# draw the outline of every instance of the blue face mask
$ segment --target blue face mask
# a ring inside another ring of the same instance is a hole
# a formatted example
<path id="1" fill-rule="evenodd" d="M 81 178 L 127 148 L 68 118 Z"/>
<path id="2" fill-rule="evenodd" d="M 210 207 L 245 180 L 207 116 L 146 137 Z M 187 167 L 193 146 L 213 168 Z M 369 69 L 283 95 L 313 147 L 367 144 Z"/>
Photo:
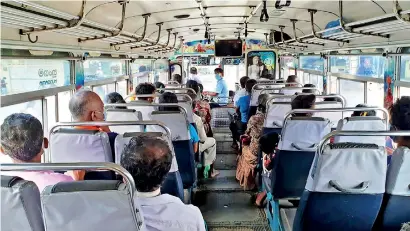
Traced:
<path id="1" fill-rule="evenodd" d="M 216 80 L 220 80 L 222 77 L 221 78 L 220 74 L 215 74 L 215 78 Z"/>

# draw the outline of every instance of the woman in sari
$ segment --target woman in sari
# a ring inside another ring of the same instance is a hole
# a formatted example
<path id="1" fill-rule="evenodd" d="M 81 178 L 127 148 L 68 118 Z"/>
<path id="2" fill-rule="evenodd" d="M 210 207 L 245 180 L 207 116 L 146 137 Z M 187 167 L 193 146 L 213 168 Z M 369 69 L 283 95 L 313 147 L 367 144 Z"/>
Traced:
<path id="1" fill-rule="evenodd" d="M 199 98 L 198 96 L 196 101 L 194 98 L 194 101 L 193 112 L 200 117 L 201 117 L 202 121 L 203 122 L 205 131 L 208 137 L 213 137 L 213 135 L 211 127 L 211 110 L 210 105 L 207 101 L 202 99 L 198 99 Z M 190 88 L 195 90 L 197 94 L 200 94 L 200 87 L 198 83 L 194 80 L 188 80 L 185 87 Z"/>
<path id="2" fill-rule="evenodd" d="M 246 190 L 251 190 L 255 188 L 256 184 L 255 182 L 256 174 L 255 168 L 256 168 L 258 161 L 259 140 L 262 134 L 262 130 L 266 111 L 266 105 L 269 98 L 268 94 L 263 94 L 258 97 L 258 108 L 257 113 L 250 118 L 248 122 L 247 129 L 244 134 L 241 138 L 242 144 L 242 154 L 238 158 L 238 164 L 236 174 L 236 178 L 239 182 L 242 187 Z"/>

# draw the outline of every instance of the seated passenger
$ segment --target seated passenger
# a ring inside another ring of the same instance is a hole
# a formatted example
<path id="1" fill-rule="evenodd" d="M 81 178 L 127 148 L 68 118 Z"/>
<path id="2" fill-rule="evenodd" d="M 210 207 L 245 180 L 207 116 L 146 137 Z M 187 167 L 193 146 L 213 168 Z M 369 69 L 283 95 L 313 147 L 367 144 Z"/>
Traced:
<path id="1" fill-rule="evenodd" d="M 296 98 L 292 100 L 291 105 L 292 110 L 297 109 L 314 109 L 314 105 L 316 98 L 316 96 L 312 94 L 310 95 L 300 95 L 296 97 Z M 294 113 L 293 116 L 300 116 L 304 117 L 305 116 L 310 117 L 314 114 L 310 113 Z"/>
<path id="2" fill-rule="evenodd" d="M 240 83 L 241 89 L 236 92 L 235 93 L 234 98 L 233 100 L 235 108 L 237 106 L 237 102 L 241 97 L 246 95 L 247 93 L 245 86 L 246 82 L 250 79 L 248 76 L 245 76 L 240 79 Z"/>
<path id="3" fill-rule="evenodd" d="M 189 80 L 193 80 L 197 82 L 198 84 L 202 84 L 202 82 L 199 77 L 198 74 L 197 68 L 195 67 L 191 67 L 190 72 Z"/>
<path id="4" fill-rule="evenodd" d="M 206 179 L 210 175 L 212 178 L 217 176 L 220 172 L 215 169 L 214 168 L 214 163 L 216 159 L 216 140 L 213 138 L 207 136 L 202 119 L 197 114 L 193 113 L 193 119 L 197 129 L 200 141 L 199 142 L 199 152 L 201 153 L 205 152 L 204 163 L 205 167 L 204 168 L 204 176 Z M 195 92 L 199 91 L 199 86 L 191 83 L 191 87 Z M 192 92 L 188 92 L 188 94 L 194 101 L 196 96 L 197 95 Z M 193 108 L 195 107 L 195 103 L 192 104 Z"/>
<path id="5" fill-rule="evenodd" d="M 189 129 L 191 143 L 193 144 L 193 149 L 195 153 L 197 153 L 199 149 L 198 146 L 199 138 L 198 134 L 196 130 L 193 126 L 192 124 L 189 124 L 188 130 Z M 173 93 L 169 92 L 165 92 L 165 93 L 161 95 L 159 99 L 159 103 L 178 103 L 178 101 L 177 96 Z M 177 107 L 163 107 L 165 106 L 157 108 L 160 111 L 179 111 L 181 110 Z"/>
<path id="6" fill-rule="evenodd" d="M 174 74 L 172 79 L 173 79 L 174 82 L 175 80 L 178 84 L 182 84 L 182 76 L 179 74 Z"/>
<path id="7" fill-rule="evenodd" d="M 82 122 L 105 121 L 104 106 L 103 102 L 100 98 L 95 92 L 88 90 L 78 90 L 72 97 L 69 102 L 69 109 L 71 113 L 72 117 L 75 122 Z M 96 130 L 102 132 L 106 132 L 109 138 L 112 156 L 115 161 L 115 139 L 118 134 L 110 131 L 109 126 L 76 126 L 75 129 L 90 130 Z M 96 172 L 96 179 L 105 178 L 111 178 L 114 176 L 110 176 L 103 174 L 97 174 L 100 172 Z M 87 177 L 85 179 L 90 179 L 95 177 Z M 87 176 L 90 176 L 94 174 L 87 174 Z"/>
<path id="8" fill-rule="evenodd" d="M 252 89 L 255 84 L 257 84 L 257 81 L 253 79 L 249 79 L 246 83 L 245 87 L 247 92 L 247 94 L 239 99 L 237 102 L 236 112 L 241 115 L 241 121 L 244 125 L 245 127 L 248 120 L 248 116 L 251 99 Z"/>
<path id="9" fill-rule="evenodd" d="M 122 96 L 118 93 L 117 92 L 113 92 L 108 94 L 107 94 L 104 100 L 106 102 L 104 103 L 111 104 L 122 103 L 126 103 Z M 112 108 L 119 109 L 128 109 L 125 107 L 114 107 Z"/>
<path id="10" fill-rule="evenodd" d="M 149 83 L 140 83 L 135 89 L 135 94 L 137 95 L 137 99 L 140 101 L 145 101 L 149 103 L 150 103 L 154 102 L 156 90 L 156 88 L 153 84 Z M 138 97 L 138 95 L 152 95 L 152 97 Z"/>
<path id="11" fill-rule="evenodd" d="M 202 121 L 203 122 L 205 131 L 208 137 L 213 137 L 213 135 L 211 127 L 211 109 L 209 104 L 206 100 L 202 100 L 200 96 L 201 96 L 201 84 L 198 84 L 196 81 L 192 80 L 188 80 L 186 86 L 188 88 L 190 88 L 197 92 L 197 96 L 195 100 L 192 95 L 191 98 L 193 99 L 194 107 L 193 112 L 200 117 L 201 117 Z"/>
<path id="12" fill-rule="evenodd" d="M 263 94 L 258 97 L 258 106 L 257 113 L 249 119 L 248 126 L 244 134 L 241 139 L 242 141 L 242 154 L 239 156 L 236 174 L 236 178 L 239 182 L 242 187 L 246 190 L 250 190 L 254 189 L 256 185 L 255 182 L 256 173 L 255 169 L 258 163 L 259 140 L 262 133 L 266 110 L 266 105 L 269 98 L 269 94 Z"/>
<path id="13" fill-rule="evenodd" d="M 316 92 L 316 90 L 312 89 L 304 89 L 303 88 L 302 93 L 306 93 L 315 94 Z M 306 84 L 302 87 L 316 88 L 317 87 L 313 84 Z"/>
<path id="14" fill-rule="evenodd" d="M 287 78 L 285 87 L 298 87 L 297 76 L 295 75 L 291 75 Z M 294 95 L 299 91 L 296 89 L 283 89 L 279 92 L 285 95 Z"/>
<path id="15" fill-rule="evenodd" d="M 44 148 L 48 148 L 48 140 L 44 136 L 42 125 L 40 121 L 32 115 L 20 113 L 16 113 L 7 117 L 1 126 L 1 144 L 0 151 L 12 160 L 7 162 L 16 163 L 41 163 L 41 157 L 44 152 Z M 74 177 L 77 180 L 83 180 L 85 172 L 83 170 L 70 172 L 73 177 L 70 176 L 50 171 L 20 171 L 16 172 L 6 171 L 1 172 L 2 175 L 6 175 L 17 176 L 29 181 L 33 181 L 38 187 L 41 192 L 46 186 L 53 185 L 60 182 L 73 181 Z"/>
<path id="16" fill-rule="evenodd" d="M 163 89 L 167 87 L 161 82 L 155 82 L 154 85 L 156 88 L 157 89 Z M 162 90 L 158 92 L 162 94 L 163 92 L 164 94 L 164 90 Z"/>
<path id="17" fill-rule="evenodd" d="M 410 129 L 410 96 L 403 96 L 399 99 L 397 99 L 395 103 L 391 106 L 390 111 L 390 116 L 391 130 L 394 131 L 409 131 Z M 396 143 L 398 147 L 406 147 L 410 148 L 410 137 L 408 136 L 404 136 L 402 137 L 392 137 L 393 141 Z"/>
<path id="18" fill-rule="evenodd" d="M 167 142 L 159 137 L 154 137 L 146 134 L 136 138 L 132 138 L 123 150 L 121 160 L 121 164 L 132 176 L 135 182 L 137 191 L 134 201 L 141 207 L 147 231 L 205 231 L 205 224 L 201 213 L 199 209 L 192 205 L 185 205 L 179 198 L 166 194 L 161 194 L 160 190 L 160 186 L 171 168 L 172 154 Z"/>

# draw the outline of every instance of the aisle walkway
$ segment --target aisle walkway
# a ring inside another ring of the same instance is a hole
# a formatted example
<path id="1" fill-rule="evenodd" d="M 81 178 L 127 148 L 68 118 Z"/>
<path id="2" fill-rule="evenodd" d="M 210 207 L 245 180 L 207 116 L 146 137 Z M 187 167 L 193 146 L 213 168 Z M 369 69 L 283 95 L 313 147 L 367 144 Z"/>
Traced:
<path id="1" fill-rule="evenodd" d="M 236 155 L 231 148 L 231 140 L 229 130 L 223 129 L 219 131 L 214 131 L 214 136 L 217 141 L 217 153 L 216 168 L 222 173 L 215 179 L 210 179 L 202 181 L 195 199 L 195 203 L 200 209 L 208 225 L 210 231 L 232 231 L 236 230 L 241 231 L 267 231 L 269 230 L 264 211 L 251 204 L 251 200 L 252 192 L 248 192 L 243 190 L 235 179 L 236 167 Z"/>

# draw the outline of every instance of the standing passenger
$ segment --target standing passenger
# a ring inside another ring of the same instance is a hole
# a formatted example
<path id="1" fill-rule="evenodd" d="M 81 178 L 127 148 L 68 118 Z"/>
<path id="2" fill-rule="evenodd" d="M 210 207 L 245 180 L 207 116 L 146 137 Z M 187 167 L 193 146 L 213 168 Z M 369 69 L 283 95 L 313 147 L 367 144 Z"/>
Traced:
<path id="1" fill-rule="evenodd" d="M 240 79 L 240 81 L 241 89 L 236 92 L 235 91 L 235 95 L 233 100 L 235 108 L 237 106 L 237 102 L 241 97 L 246 95 L 247 93 L 246 88 L 245 90 L 245 86 L 246 82 L 250 79 L 248 76 L 245 76 Z"/>
<path id="2" fill-rule="evenodd" d="M 134 200 L 141 208 L 147 229 L 147 231 L 205 231 L 205 224 L 201 213 L 199 209 L 192 205 L 185 205 L 179 198 L 166 194 L 161 194 L 160 187 L 169 171 L 171 167 L 172 154 L 167 142 L 161 138 L 151 136 L 147 133 L 136 138 L 132 138 L 129 143 L 123 150 L 121 158 L 121 165 L 133 176 L 136 186 L 137 192 Z"/>
<path id="3" fill-rule="evenodd" d="M 215 97 L 218 97 L 217 103 L 211 103 L 211 108 L 223 106 L 227 105 L 229 100 L 228 98 L 229 96 L 229 91 L 226 82 L 223 78 L 224 78 L 224 74 L 223 69 L 219 68 L 216 68 L 214 71 L 216 80 L 217 82 L 216 87 L 216 91 L 214 92 L 208 92 L 208 95 Z"/>
<path id="4" fill-rule="evenodd" d="M 198 84 L 202 84 L 202 82 L 199 77 L 198 74 L 197 68 L 196 67 L 192 67 L 190 70 L 190 76 L 188 80 L 193 80 L 197 82 Z"/>

